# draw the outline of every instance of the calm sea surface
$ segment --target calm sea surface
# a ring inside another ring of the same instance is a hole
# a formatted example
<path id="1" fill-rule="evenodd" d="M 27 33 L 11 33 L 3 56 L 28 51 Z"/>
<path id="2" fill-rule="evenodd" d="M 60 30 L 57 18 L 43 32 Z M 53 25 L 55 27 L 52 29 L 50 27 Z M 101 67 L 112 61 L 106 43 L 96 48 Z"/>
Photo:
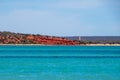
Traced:
<path id="1" fill-rule="evenodd" d="M 0 46 L 0 80 L 120 80 L 120 46 Z"/>

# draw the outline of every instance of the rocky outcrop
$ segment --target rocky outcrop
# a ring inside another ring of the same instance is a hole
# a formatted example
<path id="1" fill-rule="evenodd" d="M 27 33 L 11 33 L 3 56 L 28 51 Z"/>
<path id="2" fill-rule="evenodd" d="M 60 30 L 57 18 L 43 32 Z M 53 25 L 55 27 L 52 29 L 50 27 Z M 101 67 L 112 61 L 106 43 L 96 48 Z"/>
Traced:
<path id="1" fill-rule="evenodd" d="M 27 34 L 14 33 L 8 32 L 0 32 L 0 44 L 36 44 L 51 45 L 78 45 L 81 43 L 78 41 L 71 40 L 64 38 L 53 36 L 47 36 L 41 35 Z"/>

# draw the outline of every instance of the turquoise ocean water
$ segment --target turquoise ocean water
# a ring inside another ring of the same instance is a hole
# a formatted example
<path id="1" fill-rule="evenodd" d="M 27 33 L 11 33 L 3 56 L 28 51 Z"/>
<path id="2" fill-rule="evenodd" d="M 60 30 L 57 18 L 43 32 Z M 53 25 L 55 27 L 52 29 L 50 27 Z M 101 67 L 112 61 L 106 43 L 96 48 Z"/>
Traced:
<path id="1" fill-rule="evenodd" d="M 0 46 L 0 80 L 120 80 L 120 46 Z"/>

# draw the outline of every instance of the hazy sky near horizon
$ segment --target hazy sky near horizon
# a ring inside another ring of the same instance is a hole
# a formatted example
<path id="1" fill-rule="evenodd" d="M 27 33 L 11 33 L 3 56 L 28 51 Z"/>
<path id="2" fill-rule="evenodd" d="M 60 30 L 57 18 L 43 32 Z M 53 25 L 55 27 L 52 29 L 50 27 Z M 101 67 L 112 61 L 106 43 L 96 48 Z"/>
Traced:
<path id="1" fill-rule="evenodd" d="M 120 0 L 0 0 L 0 31 L 9 31 L 14 32 L 40 34 L 46 35 L 63 36 L 120 36 Z"/>

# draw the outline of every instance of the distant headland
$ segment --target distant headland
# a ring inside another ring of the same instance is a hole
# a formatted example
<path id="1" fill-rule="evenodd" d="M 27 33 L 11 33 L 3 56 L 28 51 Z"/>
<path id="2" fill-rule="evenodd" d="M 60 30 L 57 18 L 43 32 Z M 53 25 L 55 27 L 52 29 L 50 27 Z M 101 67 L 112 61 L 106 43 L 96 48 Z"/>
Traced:
<path id="1" fill-rule="evenodd" d="M 0 45 L 81 45 L 96 46 L 105 46 L 103 45 L 108 46 L 120 46 L 120 36 L 69 36 L 65 37 L 51 36 L 46 35 L 34 34 L 29 34 L 17 33 L 5 31 L 0 31 Z"/>
<path id="2" fill-rule="evenodd" d="M 67 39 L 62 37 L 51 36 L 43 35 L 35 34 L 37 35 L 33 34 L 30 34 L 16 33 L 5 31 L 1 32 L 0 33 L 0 44 L 32 44 L 47 45 L 80 45 L 80 41 Z"/>

